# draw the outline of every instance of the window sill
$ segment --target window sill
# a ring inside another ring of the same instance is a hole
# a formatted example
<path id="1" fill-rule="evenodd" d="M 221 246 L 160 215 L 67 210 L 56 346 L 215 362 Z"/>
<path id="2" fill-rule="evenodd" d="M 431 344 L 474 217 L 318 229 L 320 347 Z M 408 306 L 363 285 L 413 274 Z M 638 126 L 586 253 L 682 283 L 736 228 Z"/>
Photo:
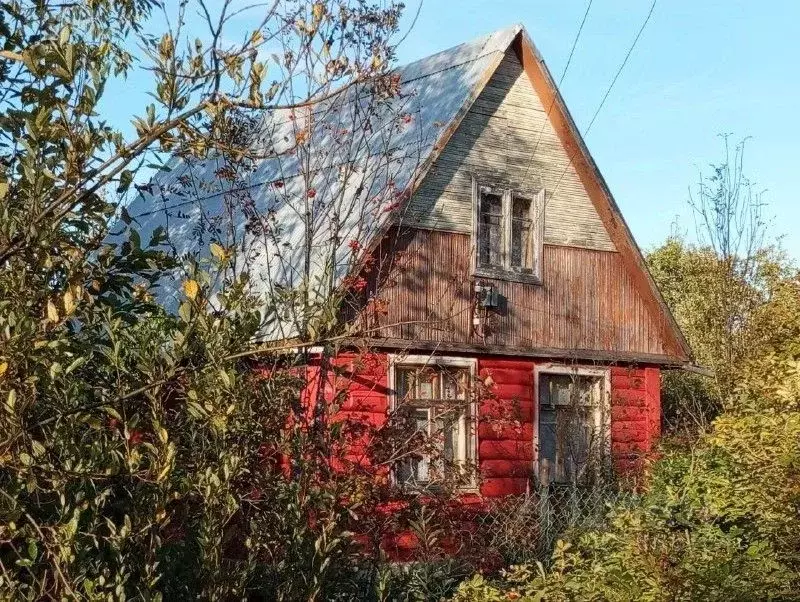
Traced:
<path id="1" fill-rule="evenodd" d="M 472 275 L 476 278 L 484 278 L 536 285 L 542 285 L 541 277 L 532 273 L 517 272 L 498 269 L 484 268 L 477 268 Z"/>
<path id="2" fill-rule="evenodd" d="M 480 495 L 480 487 L 474 484 L 466 484 L 461 486 L 457 486 L 450 489 L 433 485 L 420 485 L 414 486 L 394 484 L 394 489 L 399 493 L 406 496 L 412 496 L 420 498 L 432 498 L 447 492 L 458 495 Z"/>

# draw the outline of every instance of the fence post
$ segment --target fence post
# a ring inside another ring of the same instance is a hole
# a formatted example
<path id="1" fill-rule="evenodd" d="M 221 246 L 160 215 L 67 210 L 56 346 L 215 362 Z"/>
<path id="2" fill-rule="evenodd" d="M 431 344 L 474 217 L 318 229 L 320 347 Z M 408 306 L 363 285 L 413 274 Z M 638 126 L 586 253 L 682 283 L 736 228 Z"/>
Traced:
<path id="1" fill-rule="evenodd" d="M 537 494 L 538 502 L 539 528 L 538 555 L 541 557 L 549 553 L 552 548 L 553 514 L 554 510 L 551 506 L 550 485 L 550 470 L 549 459 L 541 459 L 539 479 Z"/>

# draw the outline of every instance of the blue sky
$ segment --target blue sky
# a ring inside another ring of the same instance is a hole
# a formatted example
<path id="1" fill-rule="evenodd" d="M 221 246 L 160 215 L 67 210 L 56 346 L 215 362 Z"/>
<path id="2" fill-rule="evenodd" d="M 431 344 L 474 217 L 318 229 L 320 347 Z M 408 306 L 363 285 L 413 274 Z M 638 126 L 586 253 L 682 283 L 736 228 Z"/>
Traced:
<path id="1" fill-rule="evenodd" d="M 659 0 L 653 15 L 586 141 L 640 245 L 646 249 L 662 241 L 675 225 L 692 235 L 695 223 L 687 206 L 688 186 L 697 181 L 698 169 L 722 158 L 721 132 L 733 133 L 733 139 L 751 137 L 746 146 L 745 168 L 750 177 L 766 190 L 766 215 L 772 218 L 772 234 L 783 237 L 784 247 L 796 258 L 800 258 L 800 200 L 796 178 L 800 156 L 800 89 L 800 2 L 789 0 Z M 513 23 L 524 24 L 556 78 L 560 76 L 587 2 L 583 0 L 424 0 L 417 23 L 399 53 L 403 63 Z M 594 0 L 561 91 L 580 129 L 584 131 L 650 7 L 651 0 Z M 409 0 L 407 18 L 418 6 Z"/>
<path id="2" fill-rule="evenodd" d="M 687 206 L 688 186 L 697 181 L 698 169 L 722 158 L 721 132 L 732 133 L 734 141 L 749 136 L 745 166 L 748 175 L 766 190 L 766 215 L 772 218 L 772 234 L 783 237 L 783 245 L 795 258 L 800 259 L 800 201 L 794 179 L 800 154 L 800 36 L 796 35 L 800 16 L 800 2 L 793 0 L 659 0 L 652 18 L 586 140 L 640 246 L 649 248 L 664 240 L 676 223 L 681 230 L 693 235 L 694 223 Z M 400 62 L 407 62 L 515 23 L 524 24 L 556 78 L 560 76 L 588 0 L 424 0 L 418 19 L 399 51 Z M 581 131 L 585 129 L 649 9 L 652 0 L 595 0 L 561 90 Z M 112 121 L 121 126 L 148 101 L 141 89 L 150 83 L 139 74 L 124 86 L 111 88 L 105 106 Z M 416 0 L 407 0 L 406 27 L 417 8 Z"/>

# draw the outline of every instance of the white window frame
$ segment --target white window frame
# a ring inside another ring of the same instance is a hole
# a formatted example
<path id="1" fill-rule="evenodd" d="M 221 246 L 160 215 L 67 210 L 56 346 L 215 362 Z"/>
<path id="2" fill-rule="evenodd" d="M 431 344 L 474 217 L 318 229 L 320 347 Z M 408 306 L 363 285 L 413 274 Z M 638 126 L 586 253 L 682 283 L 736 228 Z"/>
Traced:
<path id="1" fill-rule="evenodd" d="M 602 380 L 600 384 L 602 398 L 595 409 L 594 416 L 595 426 L 601 430 L 605 437 L 603 453 L 604 453 L 603 462 L 611 462 L 611 372 L 609 368 L 601 368 L 578 365 L 555 363 L 547 363 L 534 365 L 534 393 L 533 456 L 533 474 L 538 481 L 540 473 L 539 458 L 540 389 L 541 375 L 560 375 L 598 377 Z"/>
<path id="2" fill-rule="evenodd" d="M 476 468 L 478 460 L 477 401 L 471 392 L 474 385 L 477 372 L 477 359 L 446 356 L 398 354 L 388 354 L 388 382 L 389 412 L 394 413 L 398 406 L 396 382 L 396 368 L 436 366 L 459 368 L 465 368 L 469 369 L 470 387 L 470 398 L 467 405 L 468 413 L 459 417 L 459 432 L 465 433 L 465 440 L 459 438 L 456 462 L 461 466 L 469 471 L 469 480 L 458 489 L 469 492 L 477 490 Z M 391 472 L 391 484 L 396 487 L 397 483 L 394 468 Z"/>
<path id="3" fill-rule="evenodd" d="M 474 276 L 538 284 L 542 283 L 542 267 L 546 197 L 544 187 L 536 192 L 531 192 L 487 183 L 472 176 L 472 253 L 471 262 Z M 502 197 L 502 235 L 501 248 L 502 266 L 490 266 L 480 265 L 480 211 L 481 198 L 484 193 L 491 193 Z M 531 240 L 532 247 L 530 251 L 533 264 L 530 270 L 524 269 L 511 265 L 512 243 L 512 218 L 513 200 L 516 195 L 530 200 Z"/>

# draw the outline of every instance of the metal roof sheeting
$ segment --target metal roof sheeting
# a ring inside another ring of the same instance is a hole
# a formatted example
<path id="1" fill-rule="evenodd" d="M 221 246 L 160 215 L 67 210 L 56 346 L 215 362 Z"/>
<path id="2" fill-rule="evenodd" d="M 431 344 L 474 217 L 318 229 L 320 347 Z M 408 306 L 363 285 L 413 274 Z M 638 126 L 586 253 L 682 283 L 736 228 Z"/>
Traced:
<path id="1" fill-rule="evenodd" d="M 395 69 L 400 79 L 399 93 L 387 100 L 374 97 L 364 84 L 352 86 L 318 103 L 310 110 L 266 110 L 249 136 L 251 150 L 260 157 L 246 164 L 228 163 L 222 155 L 203 159 L 172 158 L 168 172 L 159 172 L 127 209 L 144 241 L 160 226 L 166 231 L 170 247 L 180 257 L 206 257 L 210 241 L 237 246 L 237 260 L 248 269 L 253 292 L 273 300 L 276 288 L 302 286 L 307 262 L 310 267 L 310 287 L 320 295 L 328 294 L 331 286 L 337 286 L 353 264 L 352 239 L 364 244 L 372 240 L 391 215 L 400 191 L 415 189 L 415 180 L 433 156 L 442 135 L 473 99 L 522 27 L 515 25 Z M 162 283 L 160 294 L 166 305 L 173 306 L 178 297 L 176 281 Z M 270 338 L 291 336 L 284 326 L 275 322 Z M 294 150 L 298 133 L 304 131 L 304 152 Z M 236 177 L 226 177 L 234 165 Z"/>

